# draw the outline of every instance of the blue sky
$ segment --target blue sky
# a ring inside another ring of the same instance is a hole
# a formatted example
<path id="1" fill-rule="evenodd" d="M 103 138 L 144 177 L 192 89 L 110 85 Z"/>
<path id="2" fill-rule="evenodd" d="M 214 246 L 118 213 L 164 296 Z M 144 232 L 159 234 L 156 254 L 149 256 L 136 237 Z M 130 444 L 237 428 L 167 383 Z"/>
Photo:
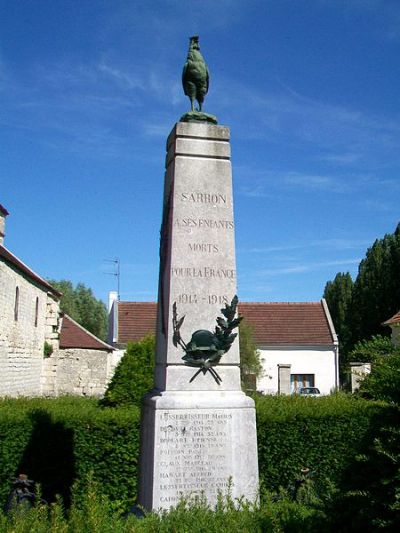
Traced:
<path id="1" fill-rule="evenodd" d="M 204 108 L 231 128 L 239 298 L 248 301 L 307 301 L 320 299 L 326 282 L 340 271 L 350 271 L 355 277 L 360 260 L 374 240 L 394 231 L 399 219 L 400 181 L 400 112 L 399 108 L 400 6 L 399 0 L 205 0 L 199 1 L 73 0 L 0 0 L 0 201 L 8 210 L 6 246 L 42 276 L 84 282 L 103 300 L 117 286 L 107 259 L 121 258 L 121 300 L 155 300 L 157 291 L 158 257 L 166 135 L 190 105 L 181 88 L 181 71 L 186 58 L 189 35 L 199 34 L 201 48 L 211 73 L 210 91 Z"/>

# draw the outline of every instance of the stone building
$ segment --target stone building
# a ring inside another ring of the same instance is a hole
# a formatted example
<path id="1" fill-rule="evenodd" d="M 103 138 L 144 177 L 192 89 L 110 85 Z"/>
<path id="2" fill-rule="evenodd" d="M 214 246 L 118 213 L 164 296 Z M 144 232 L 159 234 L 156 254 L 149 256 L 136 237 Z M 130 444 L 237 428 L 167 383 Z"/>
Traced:
<path id="1" fill-rule="evenodd" d="M 114 348 L 99 339 L 84 328 L 67 315 L 61 313 L 60 318 L 61 324 L 59 342 L 59 349 L 49 357 L 43 359 L 42 376 L 42 394 L 46 396 L 56 396 L 66 394 L 89 396 L 103 396 L 107 384 L 111 378 L 118 360 L 114 355 Z"/>
<path id="2" fill-rule="evenodd" d="M 322 300 L 318 302 L 294 303 L 239 303 L 239 312 L 253 329 L 253 336 L 259 351 L 263 368 L 263 372 L 256 385 L 258 391 L 268 394 L 282 393 L 287 394 L 295 392 L 302 387 L 316 387 L 320 389 L 321 394 L 328 394 L 339 387 L 338 348 L 338 341 L 326 302 Z M 116 297 L 116 293 L 110 293 L 109 306 L 109 343 L 121 349 L 125 347 L 127 342 L 140 340 L 144 335 L 155 332 L 157 303 L 153 302 L 119 302 Z"/>
<path id="3" fill-rule="evenodd" d="M 99 396 L 103 394 L 114 369 L 113 348 L 95 337 L 67 316 L 60 313 L 59 303 L 61 294 L 44 279 L 31 269 L 4 246 L 5 222 L 9 212 L 0 204 L 0 367 L 2 376 L 0 382 L 0 396 L 30 396 L 55 395 L 68 393 Z"/>

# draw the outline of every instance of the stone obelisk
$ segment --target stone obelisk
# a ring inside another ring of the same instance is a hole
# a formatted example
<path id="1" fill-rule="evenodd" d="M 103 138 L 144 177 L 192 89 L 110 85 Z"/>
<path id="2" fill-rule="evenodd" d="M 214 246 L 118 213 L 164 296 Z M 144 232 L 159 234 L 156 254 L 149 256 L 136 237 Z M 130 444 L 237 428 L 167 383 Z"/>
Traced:
<path id="1" fill-rule="evenodd" d="M 237 291 L 229 131 L 227 127 L 201 122 L 177 122 L 168 138 L 167 147 L 162 228 L 161 233 L 155 389 L 145 397 L 142 412 L 139 495 L 138 502 L 147 509 L 168 508 L 177 504 L 181 495 L 204 494 L 211 505 L 215 504 L 219 490 L 224 494 L 230 489 L 232 496 L 256 500 L 258 488 L 258 466 L 254 402 L 241 391 L 239 360 L 239 338 L 234 339 L 228 350 L 211 369 L 191 366 L 183 358 L 191 348 L 193 354 L 203 348 L 200 341 L 215 331 L 216 319 L 222 316 L 221 311 L 229 306 Z M 181 344 L 176 344 L 176 321 L 184 317 L 180 327 Z M 193 119 L 193 112 L 187 114 Z"/>

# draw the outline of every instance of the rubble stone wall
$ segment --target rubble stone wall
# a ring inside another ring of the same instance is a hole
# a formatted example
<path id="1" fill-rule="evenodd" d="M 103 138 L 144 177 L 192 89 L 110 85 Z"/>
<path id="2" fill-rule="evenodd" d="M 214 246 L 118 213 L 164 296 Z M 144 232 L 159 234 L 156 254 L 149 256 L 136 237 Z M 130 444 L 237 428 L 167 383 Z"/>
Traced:
<path id="1" fill-rule="evenodd" d="M 43 395 L 48 396 L 56 396 L 66 394 L 101 397 L 104 393 L 110 378 L 110 369 L 112 354 L 104 350 L 96 350 L 77 348 L 71 348 L 69 349 L 61 349 L 54 353 L 48 358 L 44 360 L 42 379 L 42 387 Z"/>
<path id="2" fill-rule="evenodd" d="M 47 308 L 49 297 L 51 301 L 50 307 L 57 307 L 58 303 L 51 299 L 47 294 L 46 290 L 36 285 L 4 262 L 0 260 L 0 369 L 1 373 L 0 386 L 0 396 L 37 396 L 41 394 L 41 374 L 44 344 L 46 337 Z M 55 325 L 53 337 L 54 344 L 57 345 L 58 333 Z M 16 314 L 16 296 L 18 292 L 18 311 Z"/>

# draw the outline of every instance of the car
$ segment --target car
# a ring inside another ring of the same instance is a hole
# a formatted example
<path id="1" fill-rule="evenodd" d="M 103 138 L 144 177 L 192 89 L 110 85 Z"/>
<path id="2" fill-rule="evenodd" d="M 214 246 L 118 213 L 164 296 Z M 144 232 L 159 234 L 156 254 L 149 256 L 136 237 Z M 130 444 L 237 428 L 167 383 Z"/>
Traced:
<path id="1" fill-rule="evenodd" d="M 316 387 L 302 387 L 298 389 L 298 394 L 305 396 L 310 396 L 315 397 L 320 396 L 320 390 Z"/>

